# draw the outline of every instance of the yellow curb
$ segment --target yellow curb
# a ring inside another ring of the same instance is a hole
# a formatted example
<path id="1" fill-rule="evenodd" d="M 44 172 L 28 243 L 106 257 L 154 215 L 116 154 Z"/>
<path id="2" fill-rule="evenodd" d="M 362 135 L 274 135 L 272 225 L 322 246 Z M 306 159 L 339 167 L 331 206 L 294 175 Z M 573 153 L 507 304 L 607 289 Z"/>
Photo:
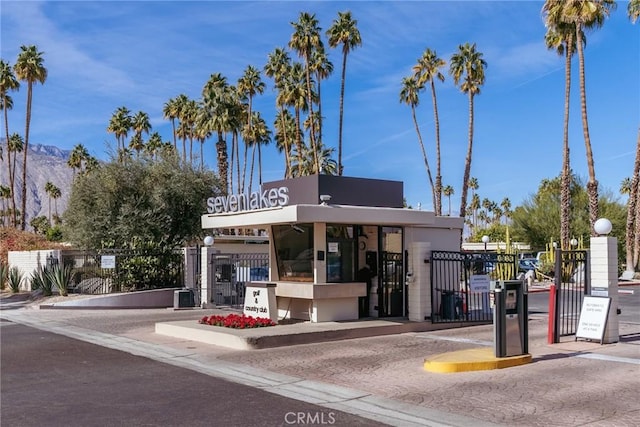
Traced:
<path id="1" fill-rule="evenodd" d="M 424 369 L 429 372 L 444 373 L 499 369 L 522 365 L 531 362 L 532 358 L 531 354 L 499 358 L 495 357 L 493 348 L 477 348 L 445 353 L 425 358 Z"/>

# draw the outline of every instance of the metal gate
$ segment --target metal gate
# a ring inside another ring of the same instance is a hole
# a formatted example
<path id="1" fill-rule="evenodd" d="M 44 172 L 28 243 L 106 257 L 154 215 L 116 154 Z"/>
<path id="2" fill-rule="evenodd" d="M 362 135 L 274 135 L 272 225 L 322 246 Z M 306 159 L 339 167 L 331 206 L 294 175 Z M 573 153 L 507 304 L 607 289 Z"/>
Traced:
<path id="1" fill-rule="evenodd" d="M 566 251 L 557 250 L 555 257 L 555 293 L 551 293 L 550 298 L 556 297 L 552 304 L 554 311 L 552 323 L 554 330 L 554 342 L 559 342 L 559 336 L 575 335 L 582 306 L 583 297 L 590 294 L 590 281 L 587 251 L 582 250 Z"/>
<path id="2" fill-rule="evenodd" d="M 438 251 L 432 251 L 430 260 L 431 268 L 431 319 L 433 323 L 464 322 L 477 322 L 484 323 L 493 321 L 489 292 L 470 292 L 470 283 L 472 276 L 488 276 L 490 280 L 515 280 L 518 271 L 517 266 L 517 256 L 513 254 L 477 253 Z"/>
<path id="3" fill-rule="evenodd" d="M 220 306 L 229 306 L 235 308 L 241 308 L 244 303 L 244 296 L 247 283 L 253 281 L 265 281 L 269 279 L 269 270 L 268 266 L 269 256 L 265 253 L 253 253 L 249 254 L 212 254 L 209 262 L 211 281 L 211 287 L 210 302 Z"/>
<path id="4" fill-rule="evenodd" d="M 381 278 L 383 279 L 379 281 L 379 287 L 378 291 L 379 297 L 379 317 L 400 317 L 404 315 L 404 280 L 405 274 L 403 270 L 403 257 L 402 253 L 394 253 L 386 251 L 382 253 Z"/>

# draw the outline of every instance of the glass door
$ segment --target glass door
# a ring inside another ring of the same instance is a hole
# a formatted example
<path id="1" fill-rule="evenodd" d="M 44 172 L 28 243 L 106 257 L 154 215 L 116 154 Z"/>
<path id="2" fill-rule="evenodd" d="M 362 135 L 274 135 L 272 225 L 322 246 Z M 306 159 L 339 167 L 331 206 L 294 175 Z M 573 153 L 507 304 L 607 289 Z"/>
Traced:
<path id="1" fill-rule="evenodd" d="M 380 247 L 382 248 L 380 261 L 381 265 L 381 275 L 379 283 L 379 317 L 401 317 L 405 315 L 404 304 L 404 268 L 402 242 L 402 228 L 398 227 L 382 227 Z"/>

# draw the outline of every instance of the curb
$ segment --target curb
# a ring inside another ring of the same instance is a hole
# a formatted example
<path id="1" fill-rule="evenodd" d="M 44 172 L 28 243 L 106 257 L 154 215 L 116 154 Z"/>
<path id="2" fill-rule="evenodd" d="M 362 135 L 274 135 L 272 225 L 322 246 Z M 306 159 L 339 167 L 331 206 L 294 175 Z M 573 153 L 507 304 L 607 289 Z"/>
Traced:
<path id="1" fill-rule="evenodd" d="M 426 358 L 424 364 L 424 369 L 429 372 L 440 373 L 449 373 L 499 369 L 523 365 L 531 362 L 532 358 L 531 354 L 499 358 L 494 356 L 493 349 L 483 348 L 475 348 L 445 353 Z"/>

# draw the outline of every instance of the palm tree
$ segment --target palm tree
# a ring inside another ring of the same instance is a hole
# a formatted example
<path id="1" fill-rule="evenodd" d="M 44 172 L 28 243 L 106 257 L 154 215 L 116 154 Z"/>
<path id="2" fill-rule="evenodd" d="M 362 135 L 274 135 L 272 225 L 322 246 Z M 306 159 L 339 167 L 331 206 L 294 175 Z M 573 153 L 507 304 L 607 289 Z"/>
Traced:
<path id="1" fill-rule="evenodd" d="M 10 222 L 9 215 L 9 209 L 7 201 L 11 198 L 11 190 L 9 186 L 0 185 L 0 198 L 2 198 L 3 205 L 2 212 L 2 226 L 6 226 Z"/>
<path id="2" fill-rule="evenodd" d="M 118 159 L 121 160 L 125 147 L 125 140 L 132 127 L 132 118 L 127 107 L 123 106 L 117 108 L 111 118 L 106 132 L 113 133 L 116 138 Z"/>
<path id="3" fill-rule="evenodd" d="M 628 190 L 627 215 L 625 240 L 626 256 L 626 271 L 634 271 L 639 259 L 640 249 L 640 129 L 639 127 L 636 148 L 636 153 L 632 178 L 628 184 L 628 186 L 623 183 L 623 187 Z"/>
<path id="4" fill-rule="evenodd" d="M 76 168 L 80 172 L 82 171 L 83 163 L 90 157 L 86 148 L 81 144 L 77 144 L 73 149 L 66 164 L 72 169 L 73 173 L 73 179 L 75 179 Z"/>
<path id="5" fill-rule="evenodd" d="M 274 79 L 275 84 L 275 88 L 278 92 L 276 98 L 276 106 L 278 110 L 276 121 L 274 124 L 276 129 L 276 138 L 278 149 L 285 151 L 285 171 L 284 178 L 290 178 L 290 157 L 291 145 L 290 141 L 294 139 L 288 139 L 290 133 L 284 131 L 290 127 L 284 120 L 292 117 L 286 109 L 285 86 L 285 80 L 291 67 L 291 61 L 287 51 L 283 48 L 276 48 L 273 52 L 268 55 L 268 61 L 264 68 L 265 74 L 269 77 Z"/>
<path id="6" fill-rule="evenodd" d="M 598 217 L 598 183 L 596 179 L 594 161 L 589 132 L 586 97 L 584 54 L 584 36 L 585 31 L 601 27 L 611 11 L 615 9 L 616 5 L 614 0 L 558 0 L 557 4 L 561 9 L 561 18 L 564 22 L 574 25 L 577 41 L 577 49 L 579 64 L 579 77 L 580 91 L 581 113 L 589 177 L 587 184 L 587 191 L 589 199 L 589 217 L 592 236 L 596 235 L 593 226 Z"/>
<path id="7" fill-rule="evenodd" d="M 55 209 L 54 219 L 59 218 L 57 206 L 57 199 L 61 197 L 61 190 L 57 187 L 54 186 L 54 188 L 52 188 L 51 196 L 54 200 L 54 211 Z"/>
<path id="8" fill-rule="evenodd" d="M 451 216 L 451 197 L 454 193 L 454 188 L 449 185 L 447 185 L 443 187 L 443 195 L 447 197 L 448 199 L 448 216 Z"/>
<path id="9" fill-rule="evenodd" d="M 435 190 L 435 203 L 434 207 L 436 216 L 440 216 L 442 208 L 441 203 L 442 182 L 441 171 L 440 136 L 440 129 L 435 86 L 435 80 L 436 78 L 442 82 L 445 80 L 444 75 L 439 70 L 446 65 L 446 62 L 437 56 L 436 52 L 427 48 L 418 62 L 413 68 L 414 72 L 414 76 L 417 80 L 419 86 L 423 87 L 425 83 L 429 82 L 431 87 L 432 99 L 434 115 L 436 150 L 436 159 L 437 165 L 436 169 Z"/>
<path id="10" fill-rule="evenodd" d="M 285 169 L 284 178 L 286 179 L 291 177 L 291 145 L 289 141 L 294 141 L 297 133 L 295 126 L 295 121 L 288 110 L 284 109 L 281 109 L 274 122 L 274 126 L 276 131 L 275 135 L 276 147 L 279 152 L 284 153 L 285 163 Z"/>
<path id="11" fill-rule="evenodd" d="M 7 146 L 8 157 L 12 157 L 12 163 L 9 168 L 13 171 L 12 179 L 10 183 L 12 200 L 12 214 L 13 226 L 16 227 L 18 226 L 18 220 L 17 216 L 18 210 L 16 205 L 15 192 L 15 182 L 16 164 L 17 154 L 24 150 L 24 141 L 21 135 L 17 133 L 13 133 L 9 138 Z"/>
<path id="12" fill-rule="evenodd" d="M 627 9 L 630 20 L 635 24 L 637 20 L 640 16 L 640 0 L 631 0 L 629 1 Z"/>
<path id="13" fill-rule="evenodd" d="M 4 115 L 5 133 L 7 144 L 7 161 L 10 193 L 13 212 L 15 212 L 15 190 L 14 179 L 15 169 L 12 168 L 11 153 L 12 153 L 9 147 L 10 135 L 9 137 L 8 114 L 8 110 L 13 109 L 13 101 L 7 92 L 19 90 L 20 84 L 18 80 L 15 76 L 11 67 L 10 63 L 0 59 L 0 108 L 2 108 Z M 13 218 L 13 227 L 18 226 L 15 222 L 15 218 Z"/>
<path id="14" fill-rule="evenodd" d="M 45 185 L 45 191 L 47 194 L 49 199 L 48 202 L 48 217 L 49 223 L 51 226 L 51 201 L 53 189 L 57 187 L 51 182 L 47 182 Z"/>
<path id="15" fill-rule="evenodd" d="M 218 139 L 216 143 L 216 154 L 218 173 L 221 180 L 225 185 L 224 189 L 225 193 L 230 184 L 229 175 L 229 168 L 227 144 L 224 136 L 231 128 L 231 121 L 229 101 L 231 96 L 231 90 L 226 78 L 221 73 L 216 73 L 211 75 L 203 89 L 202 96 L 203 108 L 205 109 L 210 121 L 208 124 L 209 131 L 218 133 Z"/>
<path id="16" fill-rule="evenodd" d="M 165 119 L 170 119 L 172 126 L 173 144 L 174 148 L 178 148 L 176 146 L 177 142 L 176 137 L 176 130 L 175 121 L 178 116 L 178 103 L 177 99 L 171 98 L 164 104 L 163 111 L 163 115 Z"/>
<path id="17" fill-rule="evenodd" d="M 422 88 L 418 83 L 416 77 L 406 77 L 402 79 L 402 87 L 400 93 L 400 102 L 409 105 L 411 108 L 412 116 L 419 143 L 421 149 L 426 170 L 431 188 L 432 198 L 434 209 L 436 205 L 436 194 L 431 172 L 426 152 L 420 131 L 416 116 L 416 106 L 419 105 L 419 93 Z"/>
<path id="18" fill-rule="evenodd" d="M 571 194 L 570 190 L 571 180 L 569 137 L 569 118 L 571 75 L 571 59 L 574 54 L 577 41 L 575 27 L 563 21 L 560 7 L 556 7 L 558 0 L 547 0 L 543 7 L 543 11 L 546 15 L 545 24 L 548 29 L 545 35 L 545 42 L 548 48 L 552 49 L 565 58 L 565 94 L 564 117 L 563 156 L 563 163 L 561 177 L 560 226 L 560 242 L 562 248 L 568 248 L 570 244 L 571 228 Z"/>
<path id="19" fill-rule="evenodd" d="M 321 45 L 320 33 L 321 29 L 318 24 L 318 20 L 315 18 L 315 14 L 311 14 L 301 11 L 298 22 L 290 22 L 294 29 L 294 31 L 289 42 L 289 47 L 295 50 L 304 61 L 304 69 L 306 84 L 306 88 L 307 106 L 309 114 L 313 113 L 313 94 L 311 74 L 311 62 L 312 52 Z M 318 169 L 318 164 L 316 142 L 316 130 L 312 121 L 312 126 L 310 134 L 310 140 L 316 166 Z"/>
<path id="20" fill-rule="evenodd" d="M 247 150 L 249 145 L 253 145 L 256 141 L 253 137 L 255 137 L 252 127 L 253 125 L 252 120 L 254 117 L 252 110 L 253 99 L 255 95 L 264 93 L 266 85 L 261 79 L 260 72 L 257 68 L 250 65 L 245 70 L 243 76 L 238 81 L 237 88 L 241 98 L 247 97 L 247 128 L 245 134 L 251 135 L 251 139 L 247 142 L 250 144 L 245 144 L 245 155 L 244 170 L 246 173 L 247 157 Z M 252 157 L 252 170 L 253 168 L 253 155 Z M 249 180 L 252 181 L 252 175 Z"/>
<path id="21" fill-rule="evenodd" d="M 351 12 L 338 12 L 338 17 L 327 31 L 328 42 L 330 47 L 334 48 L 341 44 L 343 56 L 342 64 L 339 124 L 338 157 L 338 175 L 343 175 L 342 152 L 343 144 L 342 140 L 343 124 L 344 88 L 345 88 L 346 68 L 348 54 L 354 49 L 362 45 L 361 35 L 357 27 L 357 20 L 352 19 Z"/>
<path id="22" fill-rule="evenodd" d="M 477 214 L 478 210 L 480 207 L 480 199 L 479 195 L 476 193 L 472 195 L 471 201 L 469 206 L 472 211 L 472 223 L 473 227 L 477 227 Z"/>
<path id="23" fill-rule="evenodd" d="M 503 211 L 505 218 L 505 224 L 508 224 L 508 219 L 510 218 L 511 208 L 511 202 L 509 198 L 505 197 L 500 204 L 501 207 Z"/>
<path id="24" fill-rule="evenodd" d="M 296 150 L 298 158 L 298 176 L 302 176 L 302 169 L 303 161 L 302 157 L 304 152 L 304 143 L 302 135 L 301 118 L 301 112 L 308 112 L 308 107 L 304 82 L 304 77 L 305 73 L 303 65 L 299 63 L 294 63 L 291 68 L 290 72 L 284 84 L 283 95 L 285 104 L 294 108 L 295 115 L 296 143 Z M 317 164 L 316 158 L 313 162 Z M 313 155 L 317 155 L 316 151 Z"/>
<path id="25" fill-rule="evenodd" d="M 148 135 L 151 129 L 151 126 L 148 114 L 142 111 L 140 111 L 132 117 L 131 126 L 134 132 L 134 136 L 131 141 L 129 145 L 130 148 L 136 151 L 136 155 L 139 156 L 140 151 L 144 150 L 144 142 L 142 137 L 142 133 L 146 133 Z"/>
<path id="26" fill-rule="evenodd" d="M 323 140 L 322 135 L 322 111 L 321 88 L 321 81 L 328 78 L 333 73 L 333 65 L 329 60 L 323 47 L 313 51 L 312 58 L 311 68 L 317 79 L 317 88 L 318 110 L 318 128 L 317 132 L 318 138 L 318 143 L 321 144 Z"/>
<path id="27" fill-rule="evenodd" d="M 467 94 L 469 98 L 469 136 L 462 187 L 462 192 L 459 216 L 464 219 L 466 213 L 466 200 L 471 167 L 473 142 L 474 118 L 474 97 L 480 93 L 480 87 L 485 83 L 485 75 L 484 70 L 487 64 L 482 58 L 482 53 L 478 52 L 475 44 L 467 43 L 459 46 L 458 52 L 453 54 L 450 65 L 450 72 L 457 87 L 460 83 L 460 88 L 462 92 Z"/>
<path id="28" fill-rule="evenodd" d="M 148 141 L 144 148 L 147 154 L 153 159 L 155 159 L 158 152 L 162 146 L 163 143 L 161 135 L 157 132 L 153 132 L 150 136 Z"/>
<path id="29" fill-rule="evenodd" d="M 14 68 L 17 79 L 27 82 L 27 98 L 25 128 L 25 134 L 23 156 L 22 209 L 21 210 L 22 214 L 21 229 L 26 230 L 27 220 L 26 209 L 27 187 L 26 177 L 27 175 L 27 162 L 31 119 L 33 92 L 33 83 L 39 83 L 44 84 L 47 78 L 47 70 L 44 65 L 43 53 L 38 51 L 35 45 L 27 46 L 23 45 Z"/>

